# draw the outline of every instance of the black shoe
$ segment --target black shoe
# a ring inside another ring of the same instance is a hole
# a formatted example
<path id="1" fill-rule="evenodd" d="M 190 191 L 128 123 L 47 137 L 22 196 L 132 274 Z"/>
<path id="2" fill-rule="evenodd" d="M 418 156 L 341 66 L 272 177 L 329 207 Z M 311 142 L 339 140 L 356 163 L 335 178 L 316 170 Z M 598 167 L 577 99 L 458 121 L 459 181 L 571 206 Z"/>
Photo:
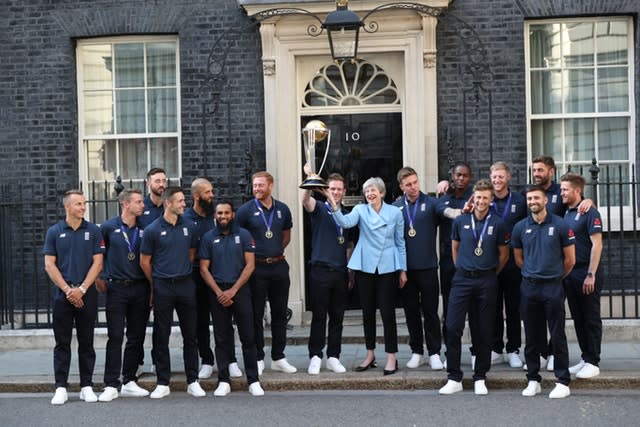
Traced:
<path id="1" fill-rule="evenodd" d="M 356 372 L 361 372 L 365 371 L 369 369 L 376 368 L 377 366 L 375 359 L 373 359 L 368 365 L 364 366 L 357 366 L 355 369 Z"/>
<path id="2" fill-rule="evenodd" d="M 383 375 L 385 376 L 394 374 L 398 369 L 398 363 L 396 359 L 395 368 L 392 370 L 388 370 L 384 369 L 383 371 Z"/>

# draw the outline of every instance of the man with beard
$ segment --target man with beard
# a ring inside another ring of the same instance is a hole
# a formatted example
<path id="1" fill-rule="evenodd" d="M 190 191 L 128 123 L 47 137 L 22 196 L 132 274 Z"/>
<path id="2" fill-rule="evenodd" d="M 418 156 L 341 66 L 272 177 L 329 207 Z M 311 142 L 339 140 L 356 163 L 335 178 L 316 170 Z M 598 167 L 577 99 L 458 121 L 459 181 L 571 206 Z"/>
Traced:
<path id="1" fill-rule="evenodd" d="M 161 216 L 164 210 L 162 199 L 162 195 L 166 188 L 168 182 L 165 171 L 161 168 L 154 167 L 147 172 L 146 179 L 147 187 L 149 191 L 148 195 L 144 199 L 144 208 L 143 213 L 138 220 L 139 225 L 143 228 L 147 226 L 157 218 Z"/>
<path id="2" fill-rule="evenodd" d="M 540 359 L 541 343 L 545 341 L 548 322 L 555 364 L 554 369 L 557 380 L 556 386 L 549 395 L 550 398 L 563 398 L 570 395 L 570 376 L 568 364 L 568 349 L 565 331 L 565 318 L 563 278 L 569 274 L 575 263 L 575 239 L 573 231 L 565 221 L 547 210 L 548 200 L 544 189 L 539 186 L 530 186 L 525 193 L 530 214 L 514 226 L 512 237 L 512 245 L 516 265 L 521 268 L 522 277 L 521 290 L 521 314 L 524 324 L 526 340 L 525 351 L 528 385 L 522 392 L 522 396 L 531 397 L 541 393 Z"/>
<path id="3" fill-rule="evenodd" d="M 599 212 L 594 207 L 583 215 L 578 212 L 577 207 L 581 200 L 585 185 L 585 180 L 581 175 L 569 173 L 561 177 L 561 193 L 563 201 L 568 208 L 564 218 L 576 235 L 576 263 L 570 274 L 564 280 L 564 286 L 578 341 L 582 353 L 580 363 L 569 368 L 570 373 L 575 373 L 577 378 L 586 379 L 596 377 L 600 372 L 599 368 L 602 334 L 602 323 L 600 309 L 600 294 L 603 278 L 599 265 L 603 248 L 602 241 L 602 220 Z"/>
<path id="4" fill-rule="evenodd" d="M 100 291 L 106 294 L 106 309 L 108 336 L 106 348 L 104 378 L 105 388 L 98 401 L 108 402 L 118 397 L 118 386 L 122 385 L 120 393 L 124 396 L 145 397 L 150 393 L 137 385 L 136 369 L 141 356 L 142 345 L 144 341 L 147 319 L 146 313 L 149 305 L 150 286 L 139 264 L 139 254 L 142 231 L 137 222 L 144 209 L 142 193 L 138 190 L 128 189 L 118 195 L 122 214 L 105 222 L 100 227 L 106 246 L 103 279 L 98 279 L 97 284 Z M 123 359 L 122 346 L 125 334 L 125 321 L 127 339 Z M 122 372 L 122 383 L 119 380 Z"/>
<path id="5" fill-rule="evenodd" d="M 474 394 L 485 396 L 488 392 L 485 382 L 486 374 L 490 368 L 491 341 L 495 314 L 497 276 L 507 262 L 509 235 L 501 218 L 490 213 L 490 205 L 493 199 L 492 186 L 488 180 L 479 180 L 473 188 L 473 212 L 460 215 L 454 220 L 451 236 L 453 261 L 457 269 L 453 278 L 446 322 L 447 334 L 447 360 L 448 382 L 439 390 L 439 394 L 448 395 L 462 391 L 462 383 L 463 373 L 460 368 L 461 348 L 461 339 L 464 328 L 466 316 L 469 312 L 469 323 L 474 349 L 477 358 L 474 368 Z"/>
<path id="6" fill-rule="evenodd" d="M 254 271 L 255 261 L 253 238 L 247 230 L 233 225 L 234 212 L 231 201 L 219 201 L 215 209 L 216 227 L 208 232 L 202 237 L 199 248 L 200 270 L 202 277 L 209 289 L 208 294 L 212 314 L 214 321 L 214 332 L 218 365 L 218 386 L 214 392 L 214 396 L 225 396 L 231 392 L 229 367 L 234 357 L 234 333 L 232 323 L 232 317 L 236 320 L 241 343 L 249 391 L 254 396 L 263 396 L 264 392 L 259 382 L 257 363 L 257 353 L 254 333 L 252 304 L 250 291 L 246 284 Z"/>
<path id="7" fill-rule="evenodd" d="M 177 313 L 183 341 L 183 353 L 184 367 L 188 386 L 186 392 L 195 397 L 204 397 L 205 393 L 197 381 L 198 365 L 196 298 L 195 285 L 192 278 L 192 264 L 198 242 L 193 233 L 193 223 L 183 218 L 186 203 L 183 191 L 178 187 L 168 187 L 163 194 L 164 213 L 145 229 L 140 251 L 140 265 L 147 279 L 152 285 L 152 293 L 154 312 L 154 327 L 156 338 L 156 359 L 157 385 L 150 397 L 158 400 L 170 394 L 169 384 L 171 375 L 169 344 L 174 308 Z"/>
<path id="8" fill-rule="evenodd" d="M 264 319 L 265 303 L 268 298 L 271 310 L 271 322 L 272 340 L 271 355 L 272 361 L 270 369 L 287 373 L 294 373 L 298 370 L 285 359 L 287 315 L 287 307 L 290 286 L 289 267 L 284 255 L 284 251 L 291 238 L 292 219 L 290 210 L 286 204 L 272 197 L 272 192 L 274 183 L 272 175 L 264 170 L 253 174 L 252 185 L 254 199 L 247 202 L 239 208 L 236 216 L 238 225 L 248 230 L 254 238 L 256 249 L 256 267 L 252 278 L 251 287 L 254 315 L 254 322 L 258 359 L 258 372 L 260 376 L 264 367 Z"/>

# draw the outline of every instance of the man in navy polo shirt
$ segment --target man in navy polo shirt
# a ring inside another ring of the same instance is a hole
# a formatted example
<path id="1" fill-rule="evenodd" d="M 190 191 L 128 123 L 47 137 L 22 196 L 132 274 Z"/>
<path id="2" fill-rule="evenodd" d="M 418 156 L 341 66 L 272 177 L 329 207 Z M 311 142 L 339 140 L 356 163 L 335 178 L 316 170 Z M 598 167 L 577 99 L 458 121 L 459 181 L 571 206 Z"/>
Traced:
<path id="1" fill-rule="evenodd" d="M 469 185 L 472 177 L 471 167 L 466 163 L 460 162 L 455 165 L 451 171 L 452 186 L 448 187 L 448 182 L 440 183 L 438 192 L 445 191 L 448 192 L 438 199 L 437 212 L 441 218 L 439 239 L 440 241 L 440 282 L 443 305 L 443 324 L 442 329 L 444 341 L 446 341 L 446 322 L 447 310 L 452 281 L 453 276 L 455 272 L 455 267 L 452 260 L 451 237 L 451 232 L 453 220 L 462 213 L 466 205 L 469 201 L 472 195 L 472 189 Z"/>
<path id="2" fill-rule="evenodd" d="M 308 344 L 310 362 L 308 369 L 308 374 L 317 375 L 320 371 L 327 328 L 327 314 L 329 319 L 328 324 L 328 331 L 326 368 L 337 373 L 347 372 L 340 359 L 344 312 L 348 296 L 348 286 L 347 259 L 353 247 L 349 230 L 345 230 L 335 222 L 330 204 L 311 198 L 311 190 L 302 190 L 303 208 L 310 214 L 312 234 L 309 295 L 312 312 L 312 319 Z M 340 174 L 334 173 L 328 176 L 328 191 L 345 214 L 347 212 L 341 204 L 345 192 L 345 180 Z"/>
<path id="3" fill-rule="evenodd" d="M 263 323 L 266 299 L 270 302 L 272 341 L 271 356 L 272 360 L 271 369 L 292 374 L 298 370 L 286 360 L 284 352 L 286 344 L 287 308 L 290 284 L 289 266 L 284 256 L 284 251 L 291 238 L 292 219 L 290 210 L 286 204 L 272 197 L 273 176 L 265 170 L 254 174 L 252 178 L 253 199 L 247 202 L 239 208 L 236 216 L 238 225 L 251 233 L 256 243 L 256 266 L 251 283 L 251 290 L 253 303 L 256 341 L 258 356 L 258 371 L 260 376 L 264 367 L 264 327 Z"/>
<path id="4" fill-rule="evenodd" d="M 163 214 L 164 209 L 162 201 L 162 195 L 167 186 L 167 177 L 164 169 L 155 167 L 147 171 L 146 179 L 147 187 L 149 191 L 148 195 L 144 199 L 144 207 L 143 214 L 139 217 L 138 222 L 143 229 L 148 225 Z"/>
<path id="5" fill-rule="evenodd" d="M 157 386 L 149 397 L 158 399 L 170 395 L 169 385 L 171 373 L 169 343 L 174 308 L 177 313 L 183 340 L 183 355 L 185 372 L 188 385 L 187 392 L 195 397 L 203 397 L 205 393 L 197 381 L 198 367 L 198 354 L 196 332 L 197 319 L 195 285 L 192 279 L 192 262 L 194 258 L 197 242 L 193 229 L 193 223 L 181 217 L 186 207 L 184 194 L 179 187 L 168 187 L 162 195 L 164 207 L 164 214 L 145 228 L 140 251 L 140 265 L 147 279 L 153 285 L 152 292 L 154 315 L 154 327 L 156 338 L 156 360 Z"/>
<path id="6" fill-rule="evenodd" d="M 520 302 L 520 291 L 521 275 L 520 270 L 516 265 L 512 255 L 504 268 L 497 277 L 498 282 L 495 327 L 492 341 L 491 364 L 502 363 L 503 359 L 513 368 L 521 368 L 523 364 L 519 355 L 521 343 L 521 320 L 519 308 Z M 499 161 L 490 166 L 490 179 L 493 186 L 494 197 L 490 210 L 493 215 L 502 219 L 509 235 L 516 223 L 527 216 L 527 207 L 525 199 L 521 193 L 512 191 L 509 185 L 511 174 L 509 166 L 505 162 Z M 505 317 L 506 317 L 506 354 L 502 355 L 505 344 L 503 340 Z"/>
<path id="7" fill-rule="evenodd" d="M 200 269 L 202 277 L 208 287 L 211 311 L 214 321 L 214 332 L 218 362 L 218 386 L 214 392 L 214 396 L 225 396 L 231 392 L 229 366 L 234 359 L 234 334 L 232 320 L 235 317 L 241 342 L 249 392 L 255 396 L 261 396 L 265 393 L 260 385 L 257 364 L 257 352 L 254 334 L 252 302 L 249 287 L 246 285 L 254 271 L 255 261 L 253 238 L 247 230 L 234 226 L 233 221 L 234 214 L 232 202 L 223 200 L 217 203 L 215 210 L 216 226 L 202 237 L 199 247 Z"/>
<path id="8" fill-rule="evenodd" d="M 95 362 L 95 352 L 93 344 L 95 322 L 97 314 L 97 292 L 93 284 L 102 270 L 103 262 L 104 243 L 99 229 L 96 225 L 84 220 L 86 208 L 84 194 L 79 190 L 71 190 L 64 193 L 63 202 L 66 215 L 65 220 L 59 222 L 48 229 L 45 239 L 43 252 L 45 269 L 50 279 L 56 287 L 53 293 L 53 326 L 55 342 L 54 353 L 55 394 L 51 401 L 52 405 L 63 405 L 68 399 L 67 390 L 71 356 L 71 342 L 74 323 L 78 342 L 78 358 L 80 378 L 80 399 L 89 402 L 97 402 L 97 397 L 92 389 L 92 379 Z"/>
<path id="9" fill-rule="evenodd" d="M 432 369 L 439 370 L 444 367 L 440 358 L 441 340 L 442 340 L 440 320 L 438 315 L 439 285 L 437 272 L 438 264 L 436 245 L 437 227 L 440 221 L 437 211 L 437 200 L 421 192 L 417 173 L 412 167 L 404 167 L 398 171 L 397 177 L 400 188 L 405 194 L 393 204 L 402 210 L 404 215 L 405 239 L 407 254 L 407 283 L 400 291 L 403 303 L 410 339 L 409 343 L 412 353 L 410 360 L 406 363 L 407 368 L 417 368 L 425 362 L 424 356 L 423 342 L 426 342 L 429 358 L 429 363 Z"/>
<path id="10" fill-rule="evenodd" d="M 550 398 L 563 398 L 570 395 L 570 376 L 568 368 L 568 349 L 565 331 L 564 288 L 561 280 L 569 274 L 575 263 L 575 239 L 573 231 L 563 219 L 547 211 L 547 197 L 543 188 L 539 186 L 530 186 L 525 193 L 530 214 L 515 225 L 512 235 L 512 243 L 515 261 L 522 273 L 521 296 L 521 314 L 524 323 L 526 340 L 525 351 L 528 385 L 522 392 L 523 396 L 534 396 L 541 392 L 539 371 L 541 344 L 546 341 L 547 322 L 549 326 L 554 359 L 554 369 L 558 382 L 549 395 Z"/>
<path id="11" fill-rule="evenodd" d="M 463 374 L 460 368 L 461 346 L 461 339 L 464 328 L 466 315 L 470 313 L 469 319 L 476 360 L 474 368 L 474 394 L 485 396 L 488 392 L 485 382 L 486 374 L 490 368 L 491 343 L 495 313 L 497 285 L 497 276 L 506 264 L 509 254 L 509 236 L 502 219 L 490 213 L 490 207 L 493 197 L 493 188 L 489 180 L 479 180 L 473 187 L 473 212 L 460 215 L 454 220 L 451 237 L 453 261 L 456 267 L 456 272 L 453 278 L 446 323 L 447 331 L 447 361 L 448 381 L 438 392 L 447 395 L 461 391 Z"/>
<path id="12" fill-rule="evenodd" d="M 568 208 L 564 218 L 575 233 L 575 239 L 576 263 L 570 274 L 564 279 L 564 287 L 582 355 L 579 363 L 569 368 L 570 373 L 576 374 L 577 378 L 585 379 L 597 376 L 600 372 L 599 366 L 602 335 L 602 323 L 600 311 L 600 293 L 603 277 L 598 267 L 600 262 L 603 247 L 602 242 L 602 220 L 599 212 L 593 207 L 584 214 L 579 213 L 577 207 L 582 199 L 586 180 L 579 174 L 569 173 L 561 177 L 561 193 L 563 201 Z"/>
<path id="13" fill-rule="evenodd" d="M 210 330 L 210 311 L 208 293 L 208 288 L 200 275 L 199 260 L 197 256 L 194 260 L 192 273 L 196 288 L 197 316 L 197 336 L 199 353 L 201 360 L 201 368 L 198 374 L 198 379 L 208 378 L 213 374 L 214 355 L 211 349 Z M 193 199 L 193 206 L 185 210 L 183 218 L 193 222 L 194 226 L 193 230 L 194 236 L 199 242 L 201 237 L 207 232 L 215 227 L 215 223 L 213 214 L 214 206 L 213 202 L 214 196 L 213 186 L 208 179 L 199 177 L 193 180 L 191 186 L 191 192 Z"/>
<path id="14" fill-rule="evenodd" d="M 121 384 L 120 375 L 122 371 L 122 395 L 143 397 L 149 395 L 148 391 L 138 386 L 136 372 L 145 335 L 147 319 L 146 313 L 149 306 L 149 284 L 139 264 L 139 254 L 142 231 L 136 221 L 144 209 L 142 192 L 138 190 L 126 189 L 120 193 L 118 197 L 122 214 L 105 222 L 100 227 L 106 247 L 103 278 L 96 281 L 99 290 L 106 294 L 106 310 L 108 334 L 105 358 L 104 382 L 106 387 L 98 400 L 102 402 L 108 402 L 118 397 L 118 388 Z M 125 332 L 125 321 L 127 341 L 123 359 L 122 348 Z"/>

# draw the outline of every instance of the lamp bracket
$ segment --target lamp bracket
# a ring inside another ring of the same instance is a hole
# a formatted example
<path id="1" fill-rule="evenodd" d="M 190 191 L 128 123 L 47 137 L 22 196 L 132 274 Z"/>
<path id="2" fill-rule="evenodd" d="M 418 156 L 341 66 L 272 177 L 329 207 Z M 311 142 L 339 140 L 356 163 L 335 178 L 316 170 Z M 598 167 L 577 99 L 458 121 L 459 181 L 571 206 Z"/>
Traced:
<path id="1" fill-rule="evenodd" d="M 323 21 L 318 15 L 304 9 L 296 8 L 273 8 L 258 13 L 253 16 L 258 22 L 261 22 L 269 19 L 275 17 L 291 15 L 301 15 L 308 16 L 318 21 L 319 25 L 315 24 L 310 24 L 307 28 L 307 33 L 309 36 L 316 37 L 323 33 L 324 29 L 322 27 Z"/>

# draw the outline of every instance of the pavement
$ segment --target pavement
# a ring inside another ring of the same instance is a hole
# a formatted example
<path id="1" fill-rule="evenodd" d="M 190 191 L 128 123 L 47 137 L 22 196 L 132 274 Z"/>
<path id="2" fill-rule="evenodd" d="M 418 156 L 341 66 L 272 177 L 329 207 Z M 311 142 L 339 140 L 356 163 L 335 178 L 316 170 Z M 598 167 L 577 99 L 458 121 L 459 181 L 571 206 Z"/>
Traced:
<path id="1" fill-rule="evenodd" d="M 299 371 L 293 375 L 270 371 L 269 347 L 266 348 L 266 368 L 260 380 L 265 391 L 318 390 L 397 390 L 438 389 L 446 382 L 446 371 L 433 371 L 427 364 L 415 369 L 407 369 L 405 365 L 411 355 L 406 326 L 398 324 L 399 344 L 398 361 L 400 369 L 395 375 L 383 376 L 382 371 L 385 359 L 384 346 L 378 345 L 376 351 L 378 368 L 362 372 L 354 371 L 366 355 L 361 325 L 346 325 L 344 329 L 341 361 L 348 370 L 344 375 L 325 370 L 324 359 L 320 375 L 307 375 L 308 357 L 307 343 L 309 326 L 296 326 L 288 332 L 288 344 L 285 351 L 287 358 Z M 0 330 L 0 392 L 6 393 L 29 392 L 53 392 L 54 386 L 52 349 L 53 339 L 51 330 Z M 595 378 L 586 380 L 574 379 L 571 384 L 571 389 L 640 389 L 640 324 L 637 320 L 605 321 L 602 348 L 601 374 Z M 487 376 L 488 389 L 523 389 L 526 385 L 525 373 L 521 368 L 515 369 L 504 363 L 493 366 Z M 184 392 L 186 387 L 179 330 L 175 327 L 170 342 L 172 369 L 171 389 Z M 97 358 L 94 373 L 95 391 L 101 390 L 104 367 L 106 332 L 105 328 L 97 328 L 95 343 Z M 462 369 L 465 373 L 464 384 L 465 389 L 472 389 L 468 327 L 463 338 Z M 138 379 L 142 387 L 152 390 L 155 386 L 155 376 L 150 368 L 149 348 L 145 349 L 146 372 Z M 567 333 L 569 340 L 570 365 L 577 363 L 580 357 L 580 352 L 573 333 L 573 324 L 567 320 Z M 79 386 L 76 347 L 74 338 L 70 377 L 70 391 L 79 391 Z M 541 374 L 543 378 L 543 388 L 551 389 L 555 378 L 552 372 L 544 370 Z M 205 391 L 212 392 L 217 385 L 216 372 L 212 378 L 200 381 Z M 246 378 L 232 380 L 232 390 L 246 390 Z M 236 353 L 241 369 L 242 365 L 241 349 L 237 345 Z M 378 334 L 380 343 L 383 329 L 379 326 Z M 266 327 L 266 341 L 269 346 L 270 338 Z M 146 345 L 151 341 L 149 327 Z"/>

